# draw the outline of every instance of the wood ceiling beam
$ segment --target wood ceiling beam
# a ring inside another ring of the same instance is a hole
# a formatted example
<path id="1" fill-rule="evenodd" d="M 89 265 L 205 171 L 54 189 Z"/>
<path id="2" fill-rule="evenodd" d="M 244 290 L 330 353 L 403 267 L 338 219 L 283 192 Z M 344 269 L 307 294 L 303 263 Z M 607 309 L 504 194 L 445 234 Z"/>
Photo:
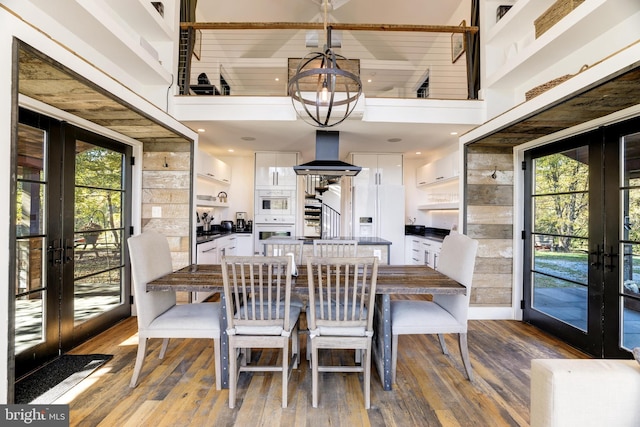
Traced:
<path id="1" fill-rule="evenodd" d="M 324 23 L 269 22 L 196 22 L 194 23 L 184 22 L 180 24 L 182 29 L 192 28 L 202 30 L 309 30 L 324 30 Z M 331 23 L 332 30 L 343 31 L 372 31 L 405 32 L 423 32 L 446 33 L 478 33 L 478 26 L 413 25 L 393 24 L 366 24 L 344 23 Z"/>

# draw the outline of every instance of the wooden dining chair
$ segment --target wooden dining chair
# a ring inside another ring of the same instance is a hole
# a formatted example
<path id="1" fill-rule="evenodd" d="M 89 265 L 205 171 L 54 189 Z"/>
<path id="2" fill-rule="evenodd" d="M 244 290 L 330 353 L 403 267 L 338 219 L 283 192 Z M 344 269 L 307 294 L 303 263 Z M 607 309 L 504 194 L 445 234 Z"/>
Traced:
<path id="1" fill-rule="evenodd" d="M 264 243 L 264 255 L 269 256 L 283 256 L 290 253 L 294 255 L 294 261 L 296 265 L 301 265 L 303 257 L 303 240 L 268 238 Z"/>
<path id="2" fill-rule="evenodd" d="M 172 291 L 147 291 L 146 286 L 148 282 L 172 272 L 172 262 L 169 244 L 165 236 L 154 231 L 149 231 L 129 238 L 128 243 L 138 327 L 138 350 L 130 386 L 135 387 L 142 369 L 148 338 L 162 338 L 163 342 L 158 358 L 163 359 L 167 350 L 170 338 L 202 338 L 213 339 L 216 389 L 221 390 L 220 338 L 221 334 L 220 323 L 221 312 L 220 303 L 200 303 L 176 305 L 176 294 Z"/>
<path id="3" fill-rule="evenodd" d="M 313 255 L 317 257 L 353 257 L 357 256 L 357 248 L 358 242 L 357 240 L 339 239 L 317 239 L 313 241 Z"/>
<path id="4" fill-rule="evenodd" d="M 303 240 L 283 239 L 270 238 L 265 241 L 264 248 L 264 255 L 269 256 L 283 256 L 292 254 L 294 263 L 292 269 L 292 274 L 297 276 L 297 267 L 302 264 L 303 254 Z M 306 306 L 305 302 L 298 294 L 293 294 L 291 297 L 291 304 L 299 307 L 303 311 Z"/>
<path id="5" fill-rule="evenodd" d="M 287 256 L 225 256 L 222 260 L 222 266 L 224 293 L 228 326 L 226 331 L 229 339 L 229 408 L 235 408 L 238 377 L 241 372 L 262 371 L 282 371 L 282 407 L 286 409 L 288 400 L 288 377 L 292 368 L 297 368 L 299 352 L 298 335 L 298 322 L 300 308 L 290 304 L 291 290 L 291 258 Z M 244 353 L 253 348 L 277 348 L 282 350 L 281 365 L 262 365 L 248 366 Z M 289 345 L 291 341 L 291 360 L 289 356 Z"/>
<path id="6" fill-rule="evenodd" d="M 434 295 L 432 301 L 403 300 L 391 300 L 392 356 L 391 360 L 392 370 L 391 375 L 393 384 L 396 380 L 396 372 L 398 353 L 398 336 L 410 334 L 438 334 L 439 341 L 444 354 L 449 355 L 443 335 L 453 333 L 458 334 L 460 352 L 468 380 L 473 381 L 472 369 L 469 357 L 467 341 L 467 323 L 472 281 L 478 245 L 478 241 L 461 234 L 453 233 L 444 238 L 440 254 L 437 270 L 466 287 L 466 293 L 453 295 Z"/>
<path id="7" fill-rule="evenodd" d="M 365 408 L 370 409 L 371 357 L 371 347 L 372 343 L 374 302 L 378 267 L 378 259 L 374 257 L 310 257 L 307 261 L 309 300 L 307 315 L 311 348 L 312 386 L 312 407 L 318 407 L 319 372 L 362 372 L 364 377 L 363 391 Z M 335 365 L 320 365 L 319 349 L 351 349 L 363 353 L 360 364 L 343 366 Z"/>

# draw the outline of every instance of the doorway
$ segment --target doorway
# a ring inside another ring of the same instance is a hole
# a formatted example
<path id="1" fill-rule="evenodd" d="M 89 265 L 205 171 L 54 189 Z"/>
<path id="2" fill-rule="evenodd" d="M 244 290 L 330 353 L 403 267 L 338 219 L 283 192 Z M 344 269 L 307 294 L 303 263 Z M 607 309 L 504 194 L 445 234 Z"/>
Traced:
<path id="1" fill-rule="evenodd" d="M 22 108 L 19 113 L 18 138 L 14 149 L 15 187 L 14 221 L 15 225 L 15 263 L 14 346 L 16 379 L 130 315 L 130 294 L 125 241 L 130 230 L 131 194 L 131 148 L 116 141 Z"/>
<path id="2" fill-rule="evenodd" d="M 640 345 L 640 245 L 640 118 L 605 127 L 552 144 L 530 150 L 525 153 L 525 203 L 523 320 L 551 333 L 595 357 L 628 357 L 631 349 Z"/>

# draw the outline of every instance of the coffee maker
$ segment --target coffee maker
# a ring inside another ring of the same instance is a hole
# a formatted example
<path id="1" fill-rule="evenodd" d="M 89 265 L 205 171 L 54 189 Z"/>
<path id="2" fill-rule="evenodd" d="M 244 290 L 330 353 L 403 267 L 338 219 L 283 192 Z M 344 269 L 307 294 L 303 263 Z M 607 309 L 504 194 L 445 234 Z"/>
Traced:
<path id="1" fill-rule="evenodd" d="M 246 212 L 236 212 L 236 231 L 245 231 L 246 227 Z"/>

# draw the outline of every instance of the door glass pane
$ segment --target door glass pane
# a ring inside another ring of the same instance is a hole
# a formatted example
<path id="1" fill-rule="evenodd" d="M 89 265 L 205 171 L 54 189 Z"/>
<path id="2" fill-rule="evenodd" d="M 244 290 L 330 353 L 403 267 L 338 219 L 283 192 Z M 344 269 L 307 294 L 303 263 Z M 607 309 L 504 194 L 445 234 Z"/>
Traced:
<path id="1" fill-rule="evenodd" d="M 588 189 L 588 147 L 578 148 L 534 159 L 533 183 L 532 278 L 531 294 L 532 308 L 582 330 L 587 330 L 588 240 L 588 210 L 589 206 Z"/>
<path id="2" fill-rule="evenodd" d="M 75 201 L 74 262 L 74 316 L 75 325 L 111 309 L 122 303 L 122 276 L 121 271 L 123 267 L 122 240 L 124 233 L 122 219 L 122 209 L 124 197 L 123 184 L 123 169 L 124 155 L 120 153 L 82 141 L 77 141 L 76 147 Z"/>
<path id="3" fill-rule="evenodd" d="M 15 328 L 16 335 L 15 340 L 15 353 L 18 354 L 38 343 L 44 342 L 44 332 L 43 328 L 44 320 L 46 291 L 40 291 L 22 295 L 16 297 L 16 305 Z"/>
<path id="4" fill-rule="evenodd" d="M 45 299 L 47 286 L 46 277 L 46 245 L 44 220 L 45 216 L 45 204 L 47 187 L 45 166 L 46 132 L 20 123 L 18 130 L 17 159 L 16 205 L 14 215 L 16 222 L 16 250 L 15 259 L 16 263 L 15 280 L 15 354 L 44 341 L 45 321 Z"/>
<path id="5" fill-rule="evenodd" d="M 640 293 L 639 289 L 640 283 L 640 132 L 622 137 L 623 151 L 623 166 L 622 181 L 620 187 L 621 210 L 623 217 L 621 221 L 622 227 L 620 234 L 622 238 L 620 245 L 622 258 L 622 265 L 619 292 L 620 303 L 622 308 L 621 335 L 622 347 L 630 350 L 640 345 Z"/>

